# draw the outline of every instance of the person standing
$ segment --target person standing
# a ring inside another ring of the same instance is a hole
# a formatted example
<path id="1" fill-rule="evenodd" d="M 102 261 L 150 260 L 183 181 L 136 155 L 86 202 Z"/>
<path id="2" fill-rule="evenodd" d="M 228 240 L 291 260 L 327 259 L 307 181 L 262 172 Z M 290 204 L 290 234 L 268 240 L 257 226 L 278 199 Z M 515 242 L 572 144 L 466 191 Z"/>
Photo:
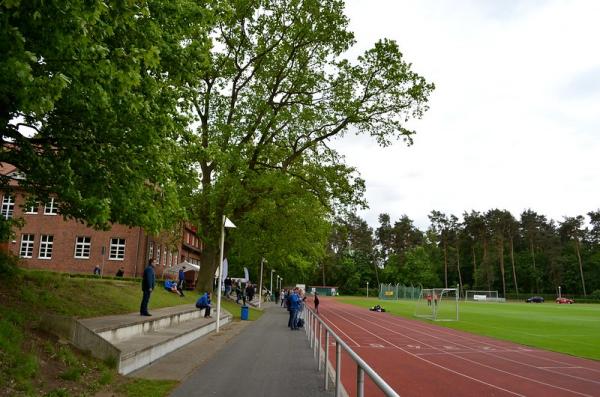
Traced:
<path id="1" fill-rule="evenodd" d="M 183 288 L 184 290 L 185 278 L 185 266 L 181 266 L 183 267 L 179 269 L 178 276 L 177 290 L 181 297 L 184 297 Z"/>
<path id="2" fill-rule="evenodd" d="M 149 260 L 148 266 L 144 269 L 142 282 L 142 286 L 143 296 L 140 308 L 140 315 L 145 316 L 152 316 L 148 311 L 148 305 L 151 294 L 155 286 L 155 284 L 154 257 Z"/>
<path id="3" fill-rule="evenodd" d="M 319 311 L 318 309 L 320 301 L 319 300 L 318 294 L 319 293 L 315 292 L 314 301 L 315 310 L 318 315 Z"/>

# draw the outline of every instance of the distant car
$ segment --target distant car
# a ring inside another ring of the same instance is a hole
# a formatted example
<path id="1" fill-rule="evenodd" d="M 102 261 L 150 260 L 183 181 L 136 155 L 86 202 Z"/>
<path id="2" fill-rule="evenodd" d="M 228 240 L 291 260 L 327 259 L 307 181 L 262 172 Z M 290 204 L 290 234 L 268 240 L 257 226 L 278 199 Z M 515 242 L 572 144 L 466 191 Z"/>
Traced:
<path id="1" fill-rule="evenodd" d="M 556 299 L 556 303 L 561 304 L 571 304 L 575 303 L 573 299 L 572 299 L 561 297 L 557 298 Z"/>
<path id="2" fill-rule="evenodd" d="M 526 301 L 528 303 L 542 303 L 544 302 L 544 298 L 539 296 L 532 296 L 534 297 L 527 298 Z"/>

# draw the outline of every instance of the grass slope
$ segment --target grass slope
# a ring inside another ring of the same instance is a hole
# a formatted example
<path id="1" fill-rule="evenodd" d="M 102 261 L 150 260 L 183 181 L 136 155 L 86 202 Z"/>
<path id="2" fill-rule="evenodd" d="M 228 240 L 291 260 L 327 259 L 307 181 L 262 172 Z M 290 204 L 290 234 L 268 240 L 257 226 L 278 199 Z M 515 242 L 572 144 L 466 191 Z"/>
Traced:
<path id="1" fill-rule="evenodd" d="M 53 314 L 83 318 L 114 314 L 138 312 L 142 293 L 139 280 L 131 280 L 70 277 L 70 275 L 38 271 L 22 271 L 4 263 L 0 264 L 0 344 L 0 396 L 89 396 L 101 391 L 120 396 L 142 396 L 147 397 L 167 395 L 177 383 L 169 381 L 135 380 L 118 375 L 114 368 L 116 363 L 102 362 L 80 352 L 45 331 L 40 320 L 43 314 Z M 158 285 L 151 297 L 149 306 L 150 310 L 158 308 L 194 303 L 200 295 L 194 291 L 187 292 L 184 298 L 165 290 Z M 223 300 L 222 307 L 234 315 L 234 321 L 240 319 L 240 307 L 233 302 Z M 253 320 L 258 318 L 262 312 L 251 308 L 249 319 Z"/>
<path id="2" fill-rule="evenodd" d="M 437 322 L 436 325 L 514 342 L 525 345 L 596 360 L 600 360 L 600 305 L 587 304 L 559 305 L 554 303 L 534 304 L 508 302 L 498 303 L 464 302 L 460 301 L 460 320 L 455 322 Z M 387 311 L 395 315 L 422 321 L 414 318 L 415 301 L 385 301 L 372 298 L 340 297 L 340 301 L 363 307 L 370 307 L 376 304 L 384 306 Z"/>

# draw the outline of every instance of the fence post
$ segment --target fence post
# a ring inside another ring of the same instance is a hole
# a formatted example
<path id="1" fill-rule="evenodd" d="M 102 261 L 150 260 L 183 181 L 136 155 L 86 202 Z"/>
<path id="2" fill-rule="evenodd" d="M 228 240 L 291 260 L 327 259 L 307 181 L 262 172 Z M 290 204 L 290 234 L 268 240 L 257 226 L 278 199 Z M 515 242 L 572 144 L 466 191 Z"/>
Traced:
<path id="1" fill-rule="evenodd" d="M 340 343 L 336 340 L 336 364 L 335 385 L 335 396 L 338 397 L 342 397 L 341 392 L 341 347 Z"/>
<path id="2" fill-rule="evenodd" d="M 364 397 L 364 371 L 358 364 L 357 367 L 357 397 Z"/>
<path id="3" fill-rule="evenodd" d="M 321 369 L 321 356 L 322 338 L 321 340 L 322 334 L 322 329 L 323 327 L 321 323 L 319 322 L 318 344 L 317 350 L 318 368 L 319 373 Z"/>
<path id="4" fill-rule="evenodd" d="M 328 391 L 328 366 L 329 346 L 329 332 L 326 328 L 325 333 L 325 338 L 324 359 L 324 371 L 325 375 L 324 380 L 324 389 Z"/>

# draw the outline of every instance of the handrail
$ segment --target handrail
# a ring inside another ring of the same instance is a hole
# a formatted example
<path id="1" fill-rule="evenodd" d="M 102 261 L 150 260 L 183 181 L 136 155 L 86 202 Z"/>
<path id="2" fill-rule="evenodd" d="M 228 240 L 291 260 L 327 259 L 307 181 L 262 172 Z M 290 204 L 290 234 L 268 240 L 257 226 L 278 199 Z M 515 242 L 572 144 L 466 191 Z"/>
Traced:
<path id="1" fill-rule="evenodd" d="M 318 351 L 318 369 L 320 372 L 321 366 L 321 348 L 324 353 L 324 370 L 325 378 L 324 382 L 325 390 L 328 390 L 328 373 L 329 337 L 332 335 L 336 342 L 335 394 L 336 397 L 341 397 L 341 349 L 344 349 L 357 366 L 357 397 L 364 397 L 364 374 L 366 373 L 371 379 L 387 397 L 400 397 L 367 363 L 344 342 L 312 309 L 306 305 L 304 306 L 305 318 L 305 327 L 310 346 L 314 351 L 316 357 Z M 325 332 L 325 348 L 322 349 L 321 335 L 324 328 Z"/>

